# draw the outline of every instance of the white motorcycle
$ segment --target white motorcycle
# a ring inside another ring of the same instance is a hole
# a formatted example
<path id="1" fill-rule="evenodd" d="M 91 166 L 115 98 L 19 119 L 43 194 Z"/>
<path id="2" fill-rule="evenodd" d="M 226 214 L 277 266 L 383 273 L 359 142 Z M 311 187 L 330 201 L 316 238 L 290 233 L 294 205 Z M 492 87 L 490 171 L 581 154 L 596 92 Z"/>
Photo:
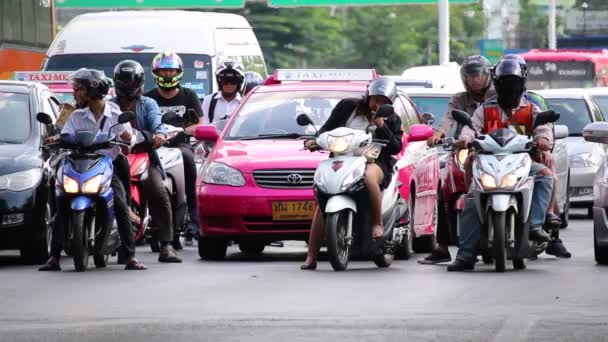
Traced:
<path id="1" fill-rule="evenodd" d="M 468 192 L 472 194 L 479 217 L 482 224 L 480 247 L 482 254 L 493 255 L 496 272 L 504 272 L 507 258 L 511 258 L 514 269 L 521 269 L 525 267 L 524 260 L 529 254 L 529 216 L 534 186 L 534 177 L 529 175 L 532 163 L 529 153 L 534 144 L 532 139 L 525 135 L 518 134 L 512 127 L 495 130 L 490 134 L 478 136 L 473 143 L 473 149 L 477 151 L 477 156 L 472 165 L 472 180 Z M 551 111 L 537 114 L 533 125 L 535 127 L 551 122 L 557 121 L 559 114 Z M 452 115 L 456 121 L 472 128 L 470 116 L 465 112 L 454 110 Z M 563 136 L 563 130 L 568 128 L 563 126 L 559 128 L 560 134 L 556 134 L 556 138 Z"/>
<path id="2" fill-rule="evenodd" d="M 407 215 L 407 206 L 398 190 L 398 171 L 395 167 L 390 183 L 382 193 L 382 214 L 384 229 L 383 238 L 376 240 L 372 239 L 369 197 L 365 183 L 365 172 L 367 163 L 375 161 L 387 141 L 373 140 L 372 135 L 364 131 L 342 127 L 322 134 L 315 140 L 322 150 L 331 151 L 330 158 L 321 162 L 314 175 L 314 187 L 316 197 L 323 214 L 326 242 L 330 263 L 335 271 L 346 270 L 352 253 L 372 259 L 378 267 L 389 267 L 394 259 L 396 249 L 402 242 L 409 223 L 403 220 Z M 305 114 L 301 114 L 296 121 L 302 126 L 313 125 L 312 120 Z M 433 134 L 428 126 L 429 134 L 424 139 Z"/>

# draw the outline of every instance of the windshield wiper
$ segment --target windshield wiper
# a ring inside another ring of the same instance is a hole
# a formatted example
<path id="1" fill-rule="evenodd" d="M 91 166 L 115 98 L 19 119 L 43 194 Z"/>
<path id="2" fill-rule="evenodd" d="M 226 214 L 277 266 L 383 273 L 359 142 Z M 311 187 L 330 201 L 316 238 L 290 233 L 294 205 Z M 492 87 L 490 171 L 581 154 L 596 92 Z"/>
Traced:
<path id="1" fill-rule="evenodd" d="M 272 139 L 280 138 L 291 139 L 297 139 L 303 137 L 315 137 L 313 136 L 315 135 L 311 134 L 288 133 L 284 134 L 263 134 L 255 136 L 241 138 L 237 140 L 253 140 Z"/>

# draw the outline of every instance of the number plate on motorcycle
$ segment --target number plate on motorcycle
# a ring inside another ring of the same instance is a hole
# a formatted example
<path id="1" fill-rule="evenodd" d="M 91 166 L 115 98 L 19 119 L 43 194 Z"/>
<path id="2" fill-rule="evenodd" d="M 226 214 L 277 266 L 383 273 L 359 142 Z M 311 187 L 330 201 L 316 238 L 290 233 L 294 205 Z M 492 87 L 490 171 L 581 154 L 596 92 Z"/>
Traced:
<path id="1" fill-rule="evenodd" d="M 273 221 L 289 221 L 312 220 L 315 208 L 315 201 L 276 201 L 272 203 L 272 211 Z"/>

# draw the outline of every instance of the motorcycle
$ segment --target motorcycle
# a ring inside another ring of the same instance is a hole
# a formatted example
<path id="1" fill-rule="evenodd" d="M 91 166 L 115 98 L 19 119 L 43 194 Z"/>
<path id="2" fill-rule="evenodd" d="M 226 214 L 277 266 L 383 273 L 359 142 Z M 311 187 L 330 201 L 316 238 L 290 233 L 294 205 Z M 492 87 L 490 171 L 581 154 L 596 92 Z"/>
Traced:
<path id="1" fill-rule="evenodd" d="M 55 192 L 55 200 L 57 211 L 64 219 L 64 248 L 67 254 L 73 257 L 76 271 L 82 272 L 87 269 L 90 255 L 93 254 L 95 267 L 105 267 L 108 261 L 109 256 L 117 253 L 120 245 L 120 239 L 116 226 L 113 204 L 113 192 L 111 185 L 113 170 L 112 158 L 96 152 L 99 150 L 112 148 L 119 143 L 113 135 L 87 131 L 78 131 L 73 135 L 61 135 L 59 142 L 45 145 L 44 149 L 57 151 L 65 157 L 57 161 Z M 48 126 L 52 125 L 52 119 L 48 114 L 39 113 L 36 120 Z M 135 117 L 133 112 L 125 112 L 120 115 L 118 124 L 127 123 Z"/>
<path id="2" fill-rule="evenodd" d="M 496 272 L 504 272 L 507 258 L 511 258 L 514 269 L 521 269 L 525 268 L 524 259 L 529 256 L 530 245 L 528 237 L 529 227 L 529 216 L 534 185 L 534 177 L 529 175 L 532 163 L 529 153 L 534 144 L 531 138 L 525 135 L 518 134 L 513 128 L 501 128 L 489 134 L 477 136 L 472 145 L 473 149 L 477 151 L 477 155 L 472 165 L 473 174 L 469 194 L 472 194 L 479 217 L 482 224 L 480 246 L 481 254 L 493 256 Z M 534 127 L 559 120 L 559 114 L 552 111 L 547 111 L 536 115 L 533 123 Z M 467 113 L 460 111 L 453 111 L 453 117 L 458 122 L 472 128 L 471 118 Z M 464 209 L 464 200 L 460 206 Z"/>
<path id="3" fill-rule="evenodd" d="M 321 162 L 314 175 L 314 188 L 316 197 L 323 214 L 326 242 L 330 263 L 335 271 L 346 270 L 352 253 L 371 258 L 378 267 L 389 267 L 394 259 L 396 248 L 401 244 L 408 229 L 403 220 L 407 215 L 407 206 L 398 189 L 398 173 L 395 169 L 389 185 L 382 193 L 382 213 L 384 232 L 382 238 L 373 241 L 371 231 L 371 217 L 369 211 L 369 196 L 365 183 L 365 172 L 367 163 L 374 162 L 388 141 L 372 140 L 372 135 L 364 131 L 341 127 L 320 135 L 316 140 L 318 146 L 323 150 L 331 152 L 330 158 Z M 301 113 L 296 120 L 300 126 L 314 125 L 309 116 Z M 425 140 L 432 135 L 432 129 L 421 124 L 419 128 L 428 130 L 427 134 L 418 140 Z"/>

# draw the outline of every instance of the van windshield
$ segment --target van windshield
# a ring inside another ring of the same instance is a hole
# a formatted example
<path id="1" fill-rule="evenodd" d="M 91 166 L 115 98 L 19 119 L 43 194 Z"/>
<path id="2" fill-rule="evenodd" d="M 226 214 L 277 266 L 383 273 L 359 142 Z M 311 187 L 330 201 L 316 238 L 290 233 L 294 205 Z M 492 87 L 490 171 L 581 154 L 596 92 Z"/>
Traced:
<path id="1" fill-rule="evenodd" d="M 139 62 L 145 68 L 145 81 L 144 90 L 147 91 L 156 87 L 151 72 L 151 67 L 152 61 L 156 53 L 118 53 L 106 54 L 74 54 L 56 55 L 49 58 L 45 66 L 45 70 L 54 71 L 63 71 L 76 70 L 83 67 L 101 70 L 105 72 L 106 76 L 112 77 L 114 68 L 118 62 L 129 59 Z M 184 64 L 184 75 L 181 82 L 181 86 L 193 89 L 197 94 L 201 98 L 210 93 L 212 88 L 211 67 L 211 58 L 207 55 L 179 54 Z"/>

